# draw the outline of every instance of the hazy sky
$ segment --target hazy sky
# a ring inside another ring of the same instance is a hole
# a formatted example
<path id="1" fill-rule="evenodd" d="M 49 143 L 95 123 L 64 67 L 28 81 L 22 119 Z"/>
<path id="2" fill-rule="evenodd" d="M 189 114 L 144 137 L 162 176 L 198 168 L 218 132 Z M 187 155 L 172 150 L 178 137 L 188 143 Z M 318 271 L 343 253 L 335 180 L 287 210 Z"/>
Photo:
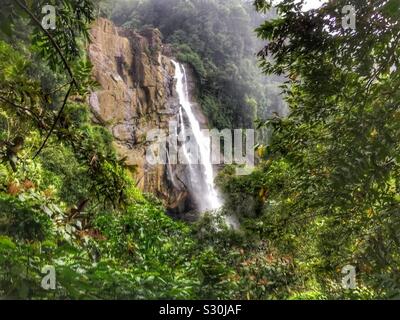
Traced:
<path id="1" fill-rule="evenodd" d="M 306 11 L 311 9 L 315 9 L 321 6 L 321 4 L 328 2 L 328 0 L 306 0 L 303 9 L 306 10 Z M 278 3 L 283 0 L 277 0 L 274 2 Z"/>
<path id="2" fill-rule="evenodd" d="M 328 1 L 326 0 L 307 0 L 305 6 L 304 4 L 304 9 L 306 10 L 315 9 L 321 6 L 321 4 L 322 4 Z"/>

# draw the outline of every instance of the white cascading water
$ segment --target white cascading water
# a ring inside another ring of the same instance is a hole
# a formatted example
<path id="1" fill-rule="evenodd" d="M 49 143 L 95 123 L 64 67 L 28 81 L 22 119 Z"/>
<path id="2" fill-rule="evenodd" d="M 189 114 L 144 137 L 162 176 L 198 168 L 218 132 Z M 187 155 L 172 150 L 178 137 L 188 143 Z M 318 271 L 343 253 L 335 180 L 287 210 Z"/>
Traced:
<path id="1" fill-rule="evenodd" d="M 190 175 L 191 187 L 191 191 L 194 198 L 196 197 L 198 209 L 202 211 L 213 210 L 220 208 L 222 204 L 214 185 L 214 176 L 213 167 L 211 162 L 210 143 L 210 138 L 203 133 L 193 111 L 192 105 L 190 101 L 185 67 L 177 62 L 172 61 L 175 67 L 176 90 L 179 98 L 180 108 L 178 117 L 178 121 L 180 130 L 180 134 L 184 137 L 187 132 L 192 133 L 189 136 L 195 140 L 190 142 L 197 148 L 198 154 L 193 155 L 194 150 L 188 147 L 187 143 L 183 143 L 183 153 L 188 162 L 188 171 Z M 186 127 L 184 114 L 187 116 L 189 128 Z M 199 161 L 193 160 L 196 156 Z M 200 166 L 195 165 L 199 162 Z"/>

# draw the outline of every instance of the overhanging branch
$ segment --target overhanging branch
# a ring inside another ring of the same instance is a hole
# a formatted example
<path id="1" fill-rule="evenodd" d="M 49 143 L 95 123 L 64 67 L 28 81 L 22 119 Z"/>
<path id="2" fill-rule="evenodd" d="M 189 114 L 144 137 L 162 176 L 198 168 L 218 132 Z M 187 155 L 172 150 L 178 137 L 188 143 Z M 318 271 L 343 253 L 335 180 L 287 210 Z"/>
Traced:
<path id="1" fill-rule="evenodd" d="M 65 97 L 61 108 L 58 113 L 56 118 L 53 123 L 53 124 L 46 137 L 41 146 L 33 158 L 34 159 L 39 155 L 45 146 L 50 137 L 54 130 L 57 124 L 60 119 L 65 107 L 67 102 L 73 86 L 72 81 L 71 84 L 67 93 Z"/>
<path id="2" fill-rule="evenodd" d="M 42 24 L 28 8 L 21 1 L 17 0 L 15 0 L 18 5 L 30 16 L 35 23 L 46 35 L 50 41 L 52 45 L 56 50 L 61 58 L 65 68 L 66 68 L 71 79 L 71 81 L 76 87 L 78 90 L 78 84 L 68 63 L 61 50 L 59 46 L 50 33 L 44 28 L 43 28 Z"/>

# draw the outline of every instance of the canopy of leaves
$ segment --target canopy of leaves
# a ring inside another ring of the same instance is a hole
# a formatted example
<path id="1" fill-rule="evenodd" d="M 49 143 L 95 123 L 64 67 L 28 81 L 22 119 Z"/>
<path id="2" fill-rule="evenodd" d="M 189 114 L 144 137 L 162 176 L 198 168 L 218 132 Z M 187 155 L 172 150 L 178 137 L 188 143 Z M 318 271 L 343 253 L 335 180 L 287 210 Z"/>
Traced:
<path id="1" fill-rule="evenodd" d="M 258 224 L 249 226 L 256 232 L 275 241 L 282 251 L 294 255 L 299 274 L 304 276 L 303 289 L 318 284 L 329 297 L 344 297 L 344 292 L 338 285 L 341 267 L 350 264 L 357 268 L 359 287 L 374 291 L 377 297 L 398 297 L 400 292 L 399 253 L 400 236 L 398 228 L 400 221 L 399 139 L 400 135 L 399 108 L 400 8 L 397 0 L 367 1 L 332 1 L 315 10 L 302 11 L 302 2 L 287 0 L 277 4 L 278 18 L 264 23 L 257 29 L 258 35 L 269 42 L 259 54 L 262 68 L 266 73 L 283 74 L 289 78 L 282 88 L 290 109 L 288 118 L 276 118 L 259 125 L 273 128 L 272 144 L 262 151 L 264 159 L 257 171 L 244 182 L 232 184 L 232 179 L 225 177 L 222 183 L 227 189 L 236 187 L 233 194 L 240 192 L 257 199 L 261 197 L 265 203 Z M 347 5 L 354 5 L 356 16 L 356 29 L 344 29 L 342 23 L 342 8 Z M 269 7 L 267 1 L 256 1 L 260 11 Z M 260 193 L 254 197 L 254 185 Z"/>

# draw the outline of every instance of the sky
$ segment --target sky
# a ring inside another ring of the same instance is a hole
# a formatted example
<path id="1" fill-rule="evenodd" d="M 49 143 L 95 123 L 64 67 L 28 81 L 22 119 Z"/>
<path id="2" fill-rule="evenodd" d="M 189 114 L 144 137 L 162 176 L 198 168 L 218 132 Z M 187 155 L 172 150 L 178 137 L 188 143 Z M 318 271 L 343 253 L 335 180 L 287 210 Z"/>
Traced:
<path id="1" fill-rule="evenodd" d="M 303 5 L 303 10 L 307 11 L 308 10 L 312 9 L 316 9 L 320 7 L 322 4 L 328 2 L 328 0 L 307 0 L 305 3 L 304 7 Z M 278 3 L 282 0 L 277 0 L 279 1 L 274 1 L 277 3 Z"/>
<path id="2" fill-rule="evenodd" d="M 327 0 L 307 0 L 304 6 L 304 10 L 307 10 L 319 8 L 322 4 L 327 2 Z"/>

